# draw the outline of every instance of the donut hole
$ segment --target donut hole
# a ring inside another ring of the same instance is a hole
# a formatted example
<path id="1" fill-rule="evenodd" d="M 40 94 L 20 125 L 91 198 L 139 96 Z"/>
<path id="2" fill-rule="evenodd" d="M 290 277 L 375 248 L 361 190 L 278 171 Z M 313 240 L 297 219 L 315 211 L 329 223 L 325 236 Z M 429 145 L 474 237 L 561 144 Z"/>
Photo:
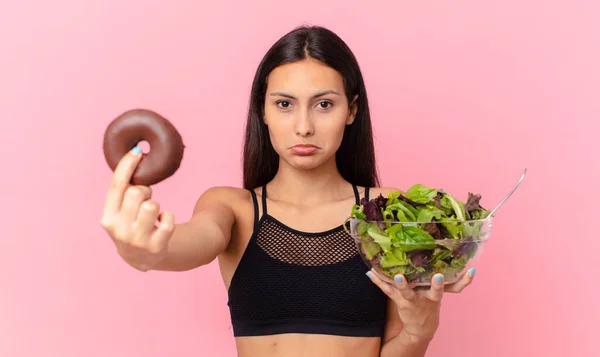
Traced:
<path id="1" fill-rule="evenodd" d="M 137 142 L 137 146 L 141 148 L 143 153 L 146 154 L 147 154 L 150 152 L 151 146 L 150 148 L 150 143 L 144 140 Z"/>

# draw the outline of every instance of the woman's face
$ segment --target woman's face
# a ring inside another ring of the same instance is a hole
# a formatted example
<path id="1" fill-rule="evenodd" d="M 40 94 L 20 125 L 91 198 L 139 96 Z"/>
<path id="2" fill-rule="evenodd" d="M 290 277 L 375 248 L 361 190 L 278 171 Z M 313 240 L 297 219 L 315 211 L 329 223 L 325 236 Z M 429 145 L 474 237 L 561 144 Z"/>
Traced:
<path id="1" fill-rule="evenodd" d="M 350 104 L 345 95 L 342 76 L 335 70 L 315 60 L 303 60 L 303 61 L 282 65 L 273 70 L 269 76 L 265 98 L 264 121 L 268 127 L 272 145 L 283 161 L 296 168 L 303 169 L 313 169 L 334 158 L 342 140 L 345 127 L 354 121 L 356 106 L 356 96 Z"/>

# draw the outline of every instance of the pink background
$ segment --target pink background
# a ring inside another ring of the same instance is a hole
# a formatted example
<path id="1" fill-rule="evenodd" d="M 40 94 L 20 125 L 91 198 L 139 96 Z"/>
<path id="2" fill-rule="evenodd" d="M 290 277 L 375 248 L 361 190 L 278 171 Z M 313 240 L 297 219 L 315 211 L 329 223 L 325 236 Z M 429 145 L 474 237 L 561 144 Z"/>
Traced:
<path id="1" fill-rule="evenodd" d="M 597 340 L 600 233 L 598 222 L 600 100 L 600 29 L 596 19 L 600 6 L 594 1 L 445 1 L 357 2 L 339 1 L 320 4 L 316 1 L 281 3 L 262 1 L 5 1 L 0 8 L 0 99 L 2 170 L 0 185 L 2 227 L 0 271 L 0 356 L 133 357 L 235 356 L 224 289 L 215 264 L 191 272 L 142 274 L 128 267 L 120 259 L 99 224 L 105 191 L 111 174 L 101 153 L 102 132 L 112 118 L 129 107 L 149 107 L 169 117 L 183 134 L 188 149 L 182 166 L 175 176 L 154 188 L 157 199 L 181 221 L 188 219 L 197 196 L 211 185 L 239 185 L 241 139 L 251 80 L 261 56 L 276 39 L 295 26 L 305 22 L 324 25 L 339 33 L 355 52 L 362 66 L 370 95 L 383 184 L 405 188 L 417 182 L 444 188 L 465 198 L 468 190 L 483 193 L 483 205 L 494 206 L 517 180 L 523 168 L 530 169 L 525 183 L 497 215 L 492 240 L 483 255 L 474 284 L 460 296 L 446 296 L 441 327 L 428 355 L 452 357 L 499 356 L 598 356 Z"/>

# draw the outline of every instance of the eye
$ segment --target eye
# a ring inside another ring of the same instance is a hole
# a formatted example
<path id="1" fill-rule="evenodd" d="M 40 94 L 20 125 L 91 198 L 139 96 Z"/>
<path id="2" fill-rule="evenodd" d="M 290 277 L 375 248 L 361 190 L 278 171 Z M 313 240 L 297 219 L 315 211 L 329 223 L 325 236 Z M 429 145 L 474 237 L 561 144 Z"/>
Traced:
<path id="1" fill-rule="evenodd" d="M 289 108 L 290 105 L 291 107 L 291 103 L 287 101 L 277 101 L 276 103 L 279 107 L 284 108 Z"/>
<path id="2" fill-rule="evenodd" d="M 331 102 L 327 101 L 322 101 L 317 105 L 319 105 L 321 109 L 326 109 L 333 105 Z"/>

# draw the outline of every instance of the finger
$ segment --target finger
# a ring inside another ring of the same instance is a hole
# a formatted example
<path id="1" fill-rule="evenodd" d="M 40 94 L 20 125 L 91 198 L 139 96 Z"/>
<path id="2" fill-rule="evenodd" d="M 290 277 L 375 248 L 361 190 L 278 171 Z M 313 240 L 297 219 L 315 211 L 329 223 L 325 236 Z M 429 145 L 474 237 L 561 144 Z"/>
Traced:
<path id="1" fill-rule="evenodd" d="M 395 298 L 394 294 L 394 290 L 392 286 L 378 277 L 372 269 L 371 271 L 366 272 L 366 274 L 374 284 L 378 286 L 387 296 L 391 298 Z"/>
<path id="2" fill-rule="evenodd" d="M 141 204 L 139 212 L 135 226 L 137 233 L 140 236 L 150 237 L 156 226 L 157 221 L 160 213 L 160 208 L 159 204 L 155 201 L 151 200 L 144 200 Z"/>
<path id="3" fill-rule="evenodd" d="M 444 293 L 444 276 L 441 274 L 435 274 L 432 279 L 431 287 L 430 288 L 426 295 L 430 300 L 435 301 L 441 301 L 442 298 Z"/>
<path id="4" fill-rule="evenodd" d="M 407 282 L 405 277 L 403 275 L 399 274 L 394 277 L 395 282 L 395 286 L 400 293 L 403 298 L 410 301 L 416 297 L 416 292 L 411 288 Z"/>
<path id="5" fill-rule="evenodd" d="M 142 203 L 147 200 L 151 198 L 152 191 L 149 187 L 145 186 L 132 186 L 127 189 L 121 208 L 120 215 L 125 221 L 133 223 L 137 220 L 140 210 Z"/>
<path id="6" fill-rule="evenodd" d="M 173 233 L 175 228 L 174 217 L 171 212 L 166 211 L 159 215 L 160 225 L 155 230 L 153 234 L 151 239 L 157 246 L 162 247 L 166 245 Z"/>
<path id="7" fill-rule="evenodd" d="M 120 160 L 115 169 L 110 184 L 105 203 L 105 214 L 114 215 L 119 211 L 126 191 L 130 184 L 132 176 L 142 156 L 141 148 L 135 147 Z"/>
<path id="8" fill-rule="evenodd" d="M 446 287 L 446 292 L 457 293 L 458 293 L 462 292 L 465 288 L 471 284 L 474 278 L 475 272 L 475 268 L 471 268 L 459 281 Z"/>

